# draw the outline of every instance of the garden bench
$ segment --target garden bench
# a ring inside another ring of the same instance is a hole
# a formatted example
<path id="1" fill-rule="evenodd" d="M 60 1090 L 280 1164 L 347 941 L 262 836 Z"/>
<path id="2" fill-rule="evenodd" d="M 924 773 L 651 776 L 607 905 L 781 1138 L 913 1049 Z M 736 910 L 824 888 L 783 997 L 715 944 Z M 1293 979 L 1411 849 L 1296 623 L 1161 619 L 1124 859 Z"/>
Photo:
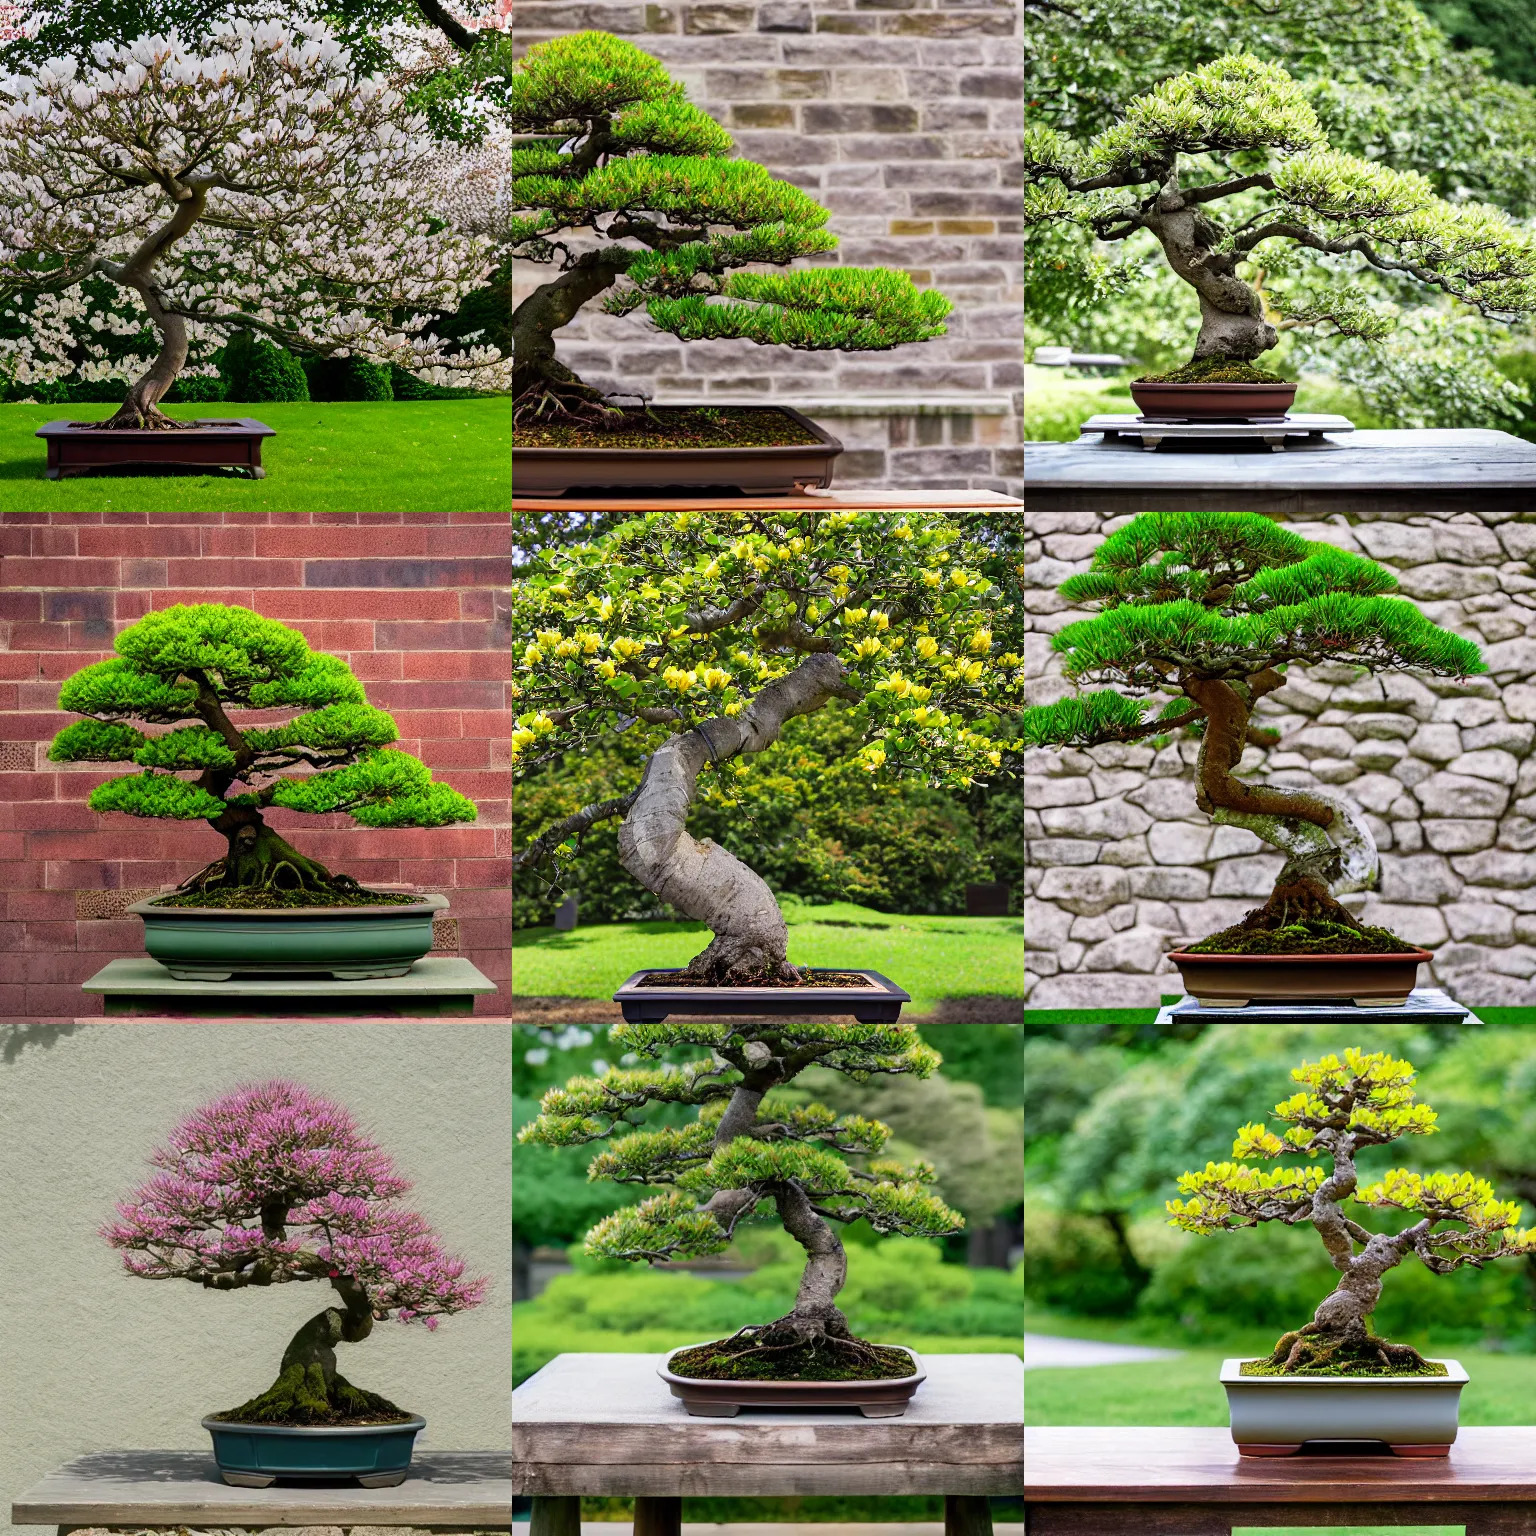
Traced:
<path id="1" fill-rule="evenodd" d="M 86 1527 L 139 1530 L 146 1527 L 263 1528 L 278 1526 L 401 1526 L 448 1531 L 511 1530 L 510 1457 L 504 1452 L 418 1452 L 405 1481 L 396 1487 L 370 1489 L 347 1485 L 279 1484 L 260 1490 L 230 1487 L 221 1481 L 211 1452 L 175 1450 L 99 1451 L 68 1462 L 15 1499 L 10 1515 L 14 1525 L 56 1525 L 60 1536 Z"/>
<path id="2" fill-rule="evenodd" d="M 891 1495 L 944 1494 L 946 1536 L 991 1536 L 988 1495 L 1017 1496 L 1021 1486 L 1023 1373 L 1019 1356 L 981 1354 L 925 1356 L 926 1378 L 903 1417 L 864 1419 L 855 1412 L 743 1410 L 736 1418 L 691 1418 L 657 1375 L 659 1355 L 560 1354 L 513 1393 L 513 1492 L 533 1496 L 531 1536 L 579 1536 L 581 1496 L 635 1496 L 635 1536 L 679 1536 L 682 1496 Z"/>
<path id="3" fill-rule="evenodd" d="M 1462 1525 L 1467 1536 L 1536 1536 L 1536 1427 L 1462 1427 L 1448 1458 L 1423 1459 L 1376 1455 L 1305 1454 L 1287 1458 L 1242 1458 L 1226 1428 L 1058 1427 L 1029 1429 L 1025 1435 L 1025 1536 L 1109 1536 L 1120 1531 L 1143 1536 L 1231 1536 L 1233 1528 Z"/>

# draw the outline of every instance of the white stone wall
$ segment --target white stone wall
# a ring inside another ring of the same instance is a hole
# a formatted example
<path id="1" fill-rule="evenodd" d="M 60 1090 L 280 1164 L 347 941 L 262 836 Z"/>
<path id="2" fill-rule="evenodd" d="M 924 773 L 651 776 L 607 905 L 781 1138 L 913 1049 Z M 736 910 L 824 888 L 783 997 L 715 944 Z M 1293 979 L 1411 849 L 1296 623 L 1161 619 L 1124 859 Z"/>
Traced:
<path id="1" fill-rule="evenodd" d="M 1300 535 L 1366 555 L 1391 569 L 1428 618 L 1481 644 L 1491 673 L 1464 684 L 1395 672 L 1371 675 L 1337 663 L 1289 669 L 1287 685 L 1258 703 L 1258 722 L 1281 729 L 1281 741 L 1265 752 L 1249 747 L 1239 771 L 1260 783 L 1324 787 L 1353 800 L 1364 812 L 1382 853 L 1380 890 L 1345 899 L 1363 918 L 1435 951 L 1431 978 L 1462 1002 L 1492 1006 L 1536 1006 L 1536 535 L 1531 514 L 1465 513 L 1289 524 Z M 1266 897 L 1283 860 L 1246 829 L 1215 827 L 1194 805 L 1193 767 L 1199 744 L 1178 738 L 1160 751 L 1147 744 L 1031 753 L 1026 764 L 1026 984 L 1032 1008 L 1148 1006 L 1181 989 L 1165 951 L 1234 923 Z M 1038 513 L 1030 516 L 1028 585 L 1030 703 L 1047 703 L 1071 691 L 1049 646 L 1054 632 L 1088 613 L 1071 609 L 1053 588 L 1084 568 L 1101 539 L 1129 520 L 1088 513 Z"/>
<path id="2" fill-rule="evenodd" d="M 944 337 L 879 353 L 808 352 L 741 341 L 681 342 L 635 315 L 608 317 L 595 301 L 559 335 L 559 356 L 591 384 L 646 393 L 659 400 L 777 400 L 794 406 L 804 398 L 967 395 L 1005 399 L 1008 413 L 915 416 L 903 411 L 861 422 L 816 417 L 847 443 L 837 478 L 864 486 L 991 489 L 1018 495 L 1022 468 L 1023 313 L 1022 264 L 1022 6 L 1007 0 L 515 0 L 512 35 L 518 51 L 551 36 L 591 27 L 621 35 L 663 62 L 696 103 L 732 133 L 738 153 L 802 188 L 827 208 L 841 247 L 808 263 L 892 267 L 908 271 L 920 288 L 938 287 L 955 303 Z M 515 263 L 514 303 L 553 274 L 551 268 Z"/>

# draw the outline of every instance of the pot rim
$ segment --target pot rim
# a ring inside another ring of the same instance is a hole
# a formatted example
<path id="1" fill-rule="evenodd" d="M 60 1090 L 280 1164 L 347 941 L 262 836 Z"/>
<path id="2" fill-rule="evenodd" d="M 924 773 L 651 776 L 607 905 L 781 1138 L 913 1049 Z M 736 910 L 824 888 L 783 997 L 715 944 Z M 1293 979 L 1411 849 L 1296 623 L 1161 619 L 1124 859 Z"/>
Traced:
<path id="1" fill-rule="evenodd" d="M 880 973 L 866 967 L 852 966 L 841 967 L 821 966 L 813 969 L 838 970 L 873 978 L 867 988 L 814 986 L 796 988 L 736 986 L 702 987 L 670 987 L 666 985 L 640 986 L 640 978 L 670 972 L 681 973 L 687 967 L 649 967 L 632 973 L 615 992 L 615 998 L 642 1000 L 648 998 L 708 999 L 739 998 L 756 1001 L 790 997 L 818 1001 L 841 998 L 862 999 L 876 998 L 909 1002 L 911 996 Z"/>
<path id="2" fill-rule="evenodd" d="M 1424 949 L 1387 954 L 1381 953 L 1316 954 L 1217 954 L 1193 953 L 1177 950 L 1167 953 L 1167 957 L 1178 965 L 1214 963 L 1310 963 L 1409 962 L 1420 963 L 1434 959 L 1432 952 Z"/>
<path id="3" fill-rule="evenodd" d="M 318 918 L 338 920 L 361 916 L 369 918 L 398 917 L 419 917 L 427 913 L 445 910 L 451 904 L 447 896 L 434 893 L 407 904 L 330 907 L 253 908 L 195 907 L 162 907 L 153 905 L 155 898 L 127 905 L 124 911 L 146 918 L 177 920 L 226 919 L 242 920 L 252 918 L 265 921 L 286 918 Z"/>
<path id="4" fill-rule="evenodd" d="M 560 446 L 513 447 L 516 454 L 554 462 L 563 458 L 580 458 L 606 462 L 615 461 L 651 463 L 685 454 L 690 461 L 710 463 L 744 457 L 784 457 L 807 454 L 821 454 L 829 448 L 837 455 L 844 451 L 842 442 L 790 405 L 777 403 L 736 407 L 756 411 L 777 411 L 813 434 L 818 441 L 812 443 L 698 447 L 615 448 Z M 695 405 L 669 403 L 664 409 L 709 409 L 708 402 L 699 402 Z"/>
<path id="5" fill-rule="evenodd" d="M 914 1373 L 905 1377 L 870 1379 L 844 1382 L 723 1380 L 679 1376 L 670 1370 L 670 1362 L 678 1353 L 716 1341 L 711 1340 L 680 1346 L 667 1352 L 657 1370 L 659 1376 L 665 1381 L 693 1388 L 721 1391 L 802 1391 L 809 1389 L 846 1392 L 873 1389 L 886 1389 L 911 1384 L 914 1388 L 926 1379 L 926 1371 L 918 1352 L 906 1345 L 883 1346 L 902 1349 L 914 1361 Z"/>
<path id="6" fill-rule="evenodd" d="M 1272 391 L 1289 390 L 1295 393 L 1299 388 L 1299 383 L 1291 381 L 1268 383 L 1217 381 L 1206 382 L 1194 381 L 1175 382 L 1171 381 L 1132 381 L 1129 387 L 1133 390 L 1191 390 L 1233 392 Z"/>
<path id="7" fill-rule="evenodd" d="M 1347 1387 L 1389 1387 L 1394 1389 L 1462 1386 L 1470 1382 L 1470 1377 L 1459 1361 L 1453 1358 L 1425 1357 L 1447 1367 L 1447 1376 L 1271 1376 L 1253 1377 L 1243 1376 L 1240 1371 L 1245 1357 L 1232 1357 L 1223 1360 L 1218 1377 L 1220 1383 L 1225 1386 L 1238 1385 L 1246 1388 Z"/>
<path id="8" fill-rule="evenodd" d="M 370 1425 L 323 1426 L 291 1426 L 222 1420 L 207 1415 L 199 1422 L 213 1434 L 221 1431 L 292 1438 L 353 1438 L 385 1432 L 413 1431 L 418 1432 L 425 1427 L 427 1421 L 420 1414 L 413 1414 L 408 1421 Z"/>

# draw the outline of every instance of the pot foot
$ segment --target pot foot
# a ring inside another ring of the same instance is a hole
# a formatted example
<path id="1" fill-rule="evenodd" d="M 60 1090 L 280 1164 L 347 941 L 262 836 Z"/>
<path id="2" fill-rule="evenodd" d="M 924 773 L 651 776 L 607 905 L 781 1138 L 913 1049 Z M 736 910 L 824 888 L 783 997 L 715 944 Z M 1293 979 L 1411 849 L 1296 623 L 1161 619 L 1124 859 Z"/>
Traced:
<path id="1" fill-rule="evenodd" d="M 221 1469 L 221 1477 L 225 1484 L 233 1487 L 250 1488 L 267 1488 L 275 1482 L 275 1475 L 271 1475 L 225 1471 Z"/>
<path id="2" fill-rule="evenodd" d="M 1451 1448 L 1448 1444 L 1404 1444 L 1390 1443 L 1390 1449 L 1394 1455 L 1415 1458 L 1443 1458 L 1448 1456 Z"/>
<path id="3" fill-rule="evenodd" d="M 356 1482 L 364 1488 L 379 1488 L 399 1486 L 404 1482 L 407 1476 L 406 1469 L 384 1473 L 356 1474 Z"/>
<path id="4" fill-rule="evenodd" d="M 1380 998 L 1356 997 L 1352 999 L 1356 1006 L 1362 1008 L 1406 1007 L 1407 999 L 1403 997 Z"/>
<path id="5" fill-rule="evenodd" d="M 1251 1000 L 1247 998 L 1203 998 L 1195 995 L 1194 1000 L 1199 1007 L 1210 1009 L 1227 1009 L 1242 1008 L 1248 1006 Z"/>
<path id="6" fill-rule="evenodd" d="M 1301 1450 L 1301 1443 L 1257 1443 L 1238 1445 L 1239 1455 L 1251 1457 L 1275 1457 L 1295 1455 Z"/>
<path id="7" fill-rule="evenodd" d="M 736 1417 L 740 1411 L 740 1405 L 720 1403 L 684 1403 L 688 1416 L 711 1417 Z"/>
<path id="8" fill-rule="evenodd" d="M 382 968 L 354 969 L 331 969 L 333 979 L 340 981 L 363 980 L 408 976 L 412 967 L 407 965 Z"/>
<path id="9" fill-rule="evenodd" d="M 906 1403 L 900 1404 L 884 1404 L 860 1405 L 860 1411 L 863 1416 L 871 1418 L 897 1417 L 904 1416 L 906 1409 Z"/>
<path id="10" fill-rule="evenodd" d="M 221 982 L 231 979 L 233 970 L 191 970 L 181 967 L 168 965 L 167 968 L 174 979 L 190 981 L 206 981 Z"/>

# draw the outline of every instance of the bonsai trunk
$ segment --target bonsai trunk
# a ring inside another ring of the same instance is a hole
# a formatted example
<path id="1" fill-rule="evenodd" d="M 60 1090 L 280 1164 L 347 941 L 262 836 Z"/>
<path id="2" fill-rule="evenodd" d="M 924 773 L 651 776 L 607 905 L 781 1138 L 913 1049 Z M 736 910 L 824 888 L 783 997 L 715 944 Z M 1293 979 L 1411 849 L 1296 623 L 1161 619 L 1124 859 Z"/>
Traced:
<path id="1" fill-rule="evenodd" d="M 599 425 L 618 415 L 616 408 L 607 406 L 602 392 L 585 384 L 556 357 L 555 331 L 572 321 L 587 302 L 614 285 L 626 267 L 621 253 L 587 252 L 557 279 L 536 289 L 513 312 L 511 322 L 514 361 L 513 388 L 514 425 L 564 420 Z"/>
<path id="2" fill-rule="evenodd" d="M 119 284 L 136 292 L 161 336 L 161 349 L 148 371 L 131 386 L 127 398 L 113 417 L 92 426 L 108 429 L 184 430 L 192 425 L 172 419 L 159 410 L 159 404 L 184 366 L 189 349 L 185 319 L 170 310 L 164 293 L 152 276 L 158 258 L 199 220 L 206 205 L 207 187 L 182 188 L 174 216 L 159 230 L 149 236 L 125 263 L 97 262 L 100 270 Z"/>
<path id="3" fill-rule="evenodd" d="M 337 1370 L 335 1347 L 340 1342 L 356 1343 L 367 1337 L 373 1326 L 372 1309 L 364 1287 L 345 1276 L 331 1279 L 341 1298 L 341 1305 L 328 1307 L 304 1324 L 293 1337 L 283 1355 L 278 1378 L 264 1393 L 217 1417 L 235 1422 L 271 1423 L 297 1426 L 334 1424 L 357 1419 L 398 1420 L 409 1416 L 402 1409 L 383 1397 L 353 1386 Z"/>
<path id="4" fill-rule="evenodd" d="M 686 973 L 714 985 L 743 985 L 770 980 L 796 981 L 799 975 L 787 960 L 787 926 L 768 884 L 731 853 L 708 840 L 696 841 L 686 832 L 686 819 L 704 766 L 762 751 L 777 740 L 786 720 L 818 710 L 843 687 L 844 667 L 830 652 L 809 655 L 789 675 L 765 687 L 738 717 L 720 716 L 669 738 L 648 761 L 643 782 L 617 836 L 623 867 L 646 888 L 690 917 L 708 924 L 715 937 L 690 963 Z"/>
<path id="5" fill-rule="evenodd" d="M 329 891 L 358 888 L 349 876 L 334 876 L 325 866 L 301 853 L 265 823 L 259 811 L 252 807 L 231 805 L 209 824 L 227 838 L 226 856 L 212 863 L 183 883 L 182 890 L 232 889 L 237 888 Z"/>
<path id="6" fill-rule="evenodd" d="M 1217 251 L 1222 233 L 1197 204 L 1186 204 L 1174 173 L 1165 184 L 1152 211 L 1143 220 L 1158 239 L 1171 269 L 1198 292 L 1201 312 L 1201 327 L 1193 355 L 1194 359 L 1213 357 L 1250 361 L 1278 344 L 1278 331 L 1265 318 L 1260 293 L 1235 275 L 1240 254 Z"/>

